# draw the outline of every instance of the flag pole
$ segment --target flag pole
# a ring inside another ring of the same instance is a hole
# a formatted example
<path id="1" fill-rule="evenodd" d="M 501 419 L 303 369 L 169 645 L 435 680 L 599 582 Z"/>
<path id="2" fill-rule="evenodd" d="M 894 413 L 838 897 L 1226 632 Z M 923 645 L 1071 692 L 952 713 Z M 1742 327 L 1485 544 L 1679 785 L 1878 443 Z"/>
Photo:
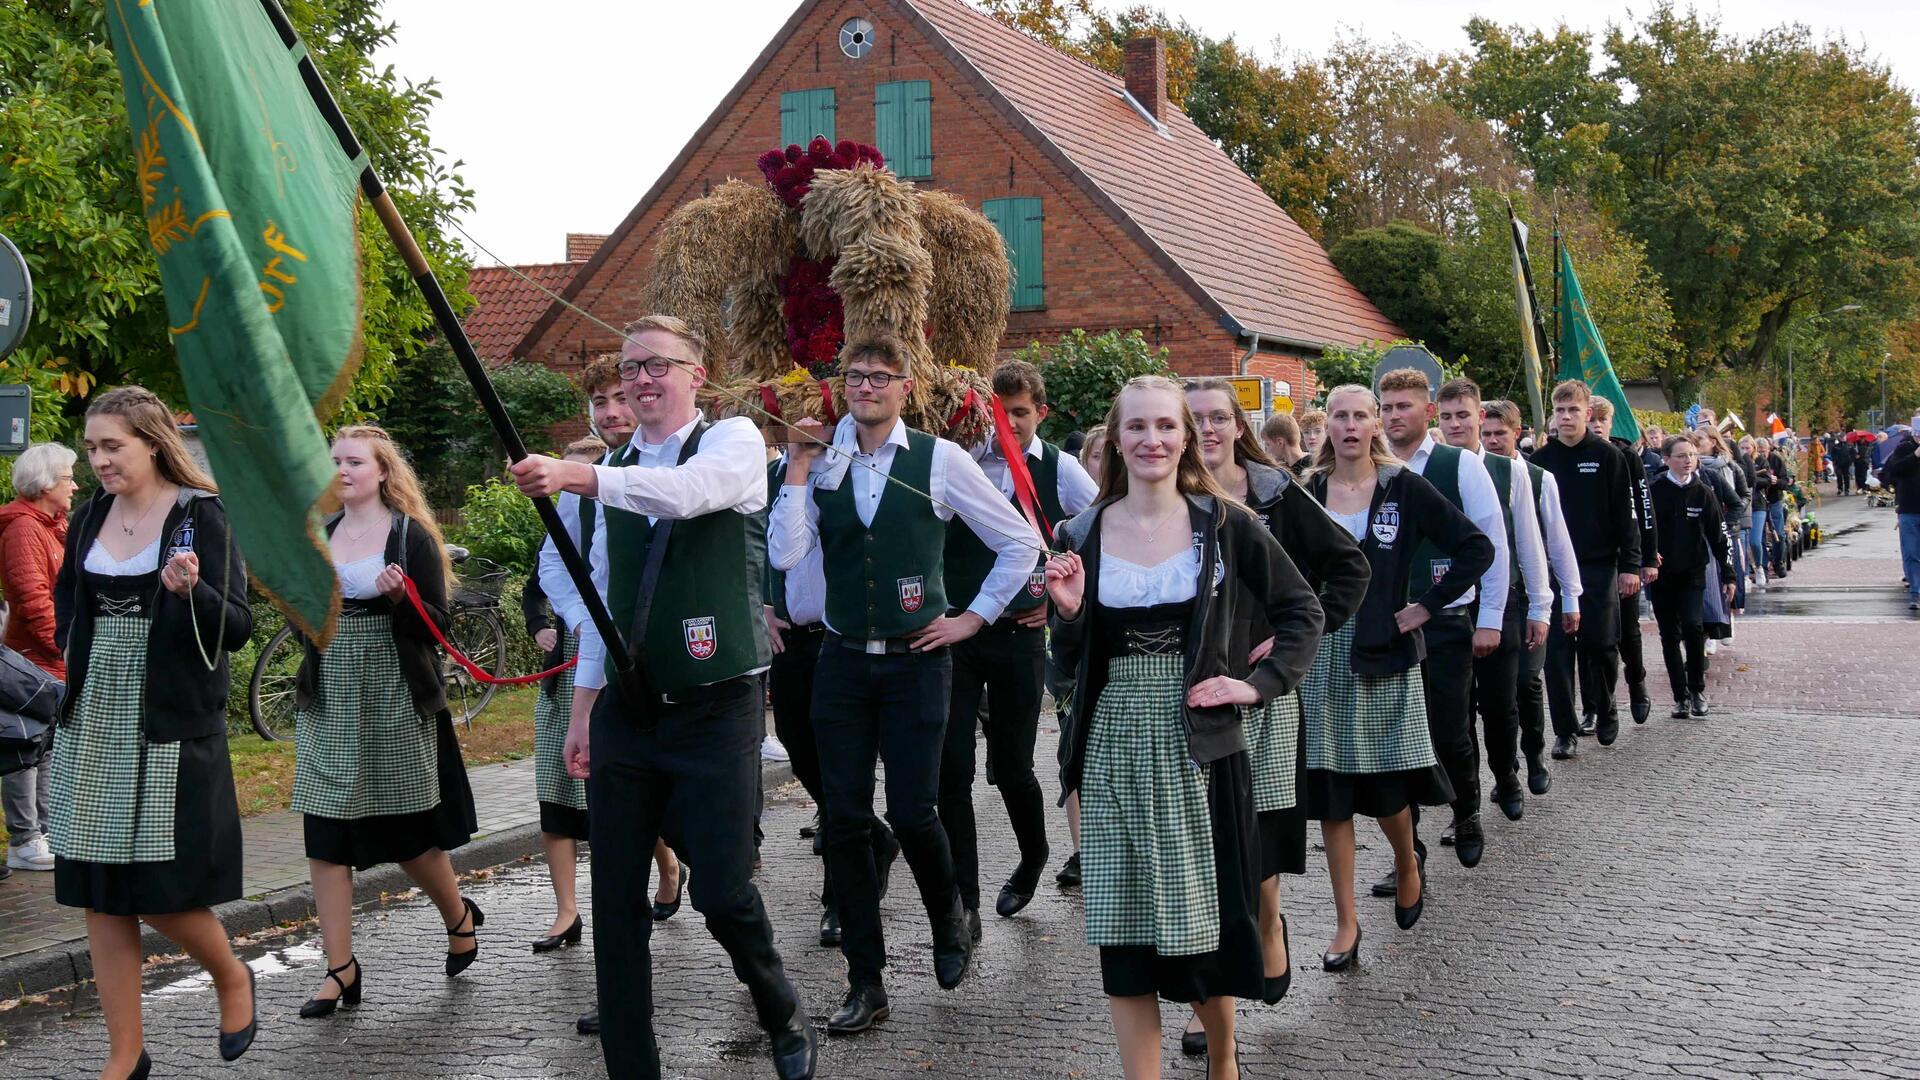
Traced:
<path id="1" fill-rule="evenodd" d="M 517 462 L 530 455 L 431 267 L 370 163 L 361 172 L 360 185 L 426 302 L 511 460 Z M 566 529 L 551 499 L 539 496 L 531 501 L 604 642 L 622 685 L 633 686 L 633 664 L 621 633 L 593 585 L 590 571 Z M 287 48 L 298 53 L 298 68 L 309 95 L 334 132 L 349 160 L 360 158 L 363 150 L 310 56 L 276 0 L 261 0 L 264 11 Z"/>

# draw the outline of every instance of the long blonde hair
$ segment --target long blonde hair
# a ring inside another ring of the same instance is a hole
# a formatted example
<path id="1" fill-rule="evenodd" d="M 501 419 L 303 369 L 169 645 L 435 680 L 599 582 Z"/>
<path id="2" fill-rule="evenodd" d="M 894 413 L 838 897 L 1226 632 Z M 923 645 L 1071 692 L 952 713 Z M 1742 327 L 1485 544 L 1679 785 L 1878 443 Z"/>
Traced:
<path id="1" fill-rule="evenodd" d="M 155 448 L 155 468 L 163 479 L 183 488 L 198 489 L 217 494 L 217 485 L 191 456 L 179 434 L 175 415 L 155 394 L 142 386 L 128 385 L 105 392 L 94 399 L 87 409 L 86 416 L 114 416 L 120 418 L 133 435 Z"/>
<path id="2" fill-rule="evenodd" d="M 379 426 L 362 424 L 343 427 L 334 432 L 333 440 L 356 439 L 367 442 L 377 466 L 384 474 L 379 491 L 383 505 L 409 518 L 432 538 L 440 555 L 444 577 L 449 592 L 453 587 L 454 577 L 445 539 L 423 494 L 417 476 L 389 434 Z"/>
<path id="3" fill-rule="evenodd" d="M 1102 501 L 1127 495 L 1128 477 L 1124 456 L 1120 451 L 1120 430 L 1123 419 L 1122 401 L 1126 393 L 1137 390 L 1154 390 L 1169 394 L 1178 402 L 1185 435 L 1185 442 L 1177 464 L 1176 485 L 1181 494 L 1210 496 L 1223 500 L 1231 500 L 1211 474 L 1200 455 L 1198 428 L 1182 387 L 1164 376 L 1146 375 L 1131 378 L 1116 395 L 1106 421 L 1107 448 L 1104 458 L 1098 498 Z"/>
<path id="4" fill-rule="evenodd" d="M 1384 466 L 1401 467 L 1405 464 L 1392 453 L 1385 440 L 1379 421 L 1380 407 L 1378 398 L 1370 388 L 1356 384 L 1344 384 L 1334 388 L 1327 394 L 1327 411 L 1330 415 L 1334 399 L 1344 394 L 1361 394 L 1370 402 L 1376 422 L 1370 445 L 1370 459 L 1376 469 Z M 1307 473 L 1308 477 L 1331 472 L 1336 463 L 1330 430 L 1317 449 Z"/>

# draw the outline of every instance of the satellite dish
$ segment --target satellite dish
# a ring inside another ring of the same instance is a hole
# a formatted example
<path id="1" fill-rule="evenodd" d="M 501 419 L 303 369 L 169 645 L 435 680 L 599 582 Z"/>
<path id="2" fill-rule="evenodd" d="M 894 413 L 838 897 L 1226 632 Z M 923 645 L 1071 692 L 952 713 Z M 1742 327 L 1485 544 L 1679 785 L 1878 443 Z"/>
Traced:
<path id="1" fill-rule="evenodd" d="M 6 357 L 17 347 L 27 331 L 32 316 L 32 293 L 31 276 L 25 260 L 15 245 L 5 235 L 0 235 L 0 358 Z"/>
<path id="2" fill-rule="evenodd" d="M 1440 363 L 1430 351 L 1419 345 L 1401 345 L 1389 348 L 1376 364 L 1372 374 L 1373 388 L 1377 396 L 1382 378 L 1386 373 L 1403 368 L 1413 368 L 1421 371 L 1426 375 L 1430 390 L 1430 400 L 1437 400 L 1438 391 L 1445 379 Z"/>

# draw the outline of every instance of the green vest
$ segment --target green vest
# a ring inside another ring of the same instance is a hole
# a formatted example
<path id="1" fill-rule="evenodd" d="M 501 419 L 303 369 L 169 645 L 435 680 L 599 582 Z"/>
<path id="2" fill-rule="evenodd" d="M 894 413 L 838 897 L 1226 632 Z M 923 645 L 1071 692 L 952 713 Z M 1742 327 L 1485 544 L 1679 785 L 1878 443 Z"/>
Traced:
<path id="1" fill-rule="evenodd" d="M 1436 442 L 1422 476 L 1458 508 L 1463 506 L 1459 485 L 1460 462 L 1462 451 L 1449 445 Z M 1416 547 L 1412 572 L 1409 578 L 1409 602 L 1415 601 L 1451 570 L 1452 559 L 1430 542 L 1424 540 Z"/>
<path id="2" fill-rule="evenodd" d="M 648 618 L 641 656 L 657 692 L 668 695 L 735 677 L 767 665 L 771 654 L 762 611 L 762 587 L 766 548 L 766 515 L 723 510 L 673 523 Z M 604 511 L 609 570 L 608 603 L 614 622 L 624 634 L 632 628 L 641 579 L 657 529 L 647 516 L 607 507 Z M 706 426 L 702 424 L 690 435 L 679 456 L 682 464 L 692 455 Z M 611 682 L 616 671 L 609 657 L 608 676 Z M 624 452 L 616 463 L 627 464 L 631 459 Z"/>
<path id="3" fill-rule="evenodd" d="M 853 469 L 863 466 L 851 465 L 836 489 L 814 489 L 826 582 L 826 620 L 836 633 L 855 639 L 887 639 L 901 637 L 930 623 L 948 610 L 942 572 L 947 527 L 924 497 L 896 484 L 885 484 L 870 525 L 862 523 L 855 507 Z M 889 476 L 921 492 L 928 492 L 936 438 L 909 428 L 907 447 L 896 449 Z"/>
<path id="4" fill-rule="evenodd" d="M 1517 544 L 1511 502 L 1511 459 L 1489 454 L 1483 456 L 1482 460 L 1494 483 L 1503 515 L 1510 560 L 1509 585 L 1514 590 L 1523 589 L 1523 573 L 1517 551 Z"/>
<path id="5" fill-rule="evenodd" d="M 957 514 L 949 521 L 944 571 L 950 608 L 963 611 L 972 604 L 998 557 Z M 1059 448 L 1042 441 L 1042 459 L 1036 464 L 1028 458 L 1041 512 L 1052 527 L 1057 528 L 1066 516 L 1059 502 Z M 1045 598 L 1044 570 L 1046 555 L 1040 554 L 1026 584 L 1005 607 L 1006 614 L 1029 610 L 1039 605 Z M 1018 499 L 1010 499 L 1018 510 Z"/>

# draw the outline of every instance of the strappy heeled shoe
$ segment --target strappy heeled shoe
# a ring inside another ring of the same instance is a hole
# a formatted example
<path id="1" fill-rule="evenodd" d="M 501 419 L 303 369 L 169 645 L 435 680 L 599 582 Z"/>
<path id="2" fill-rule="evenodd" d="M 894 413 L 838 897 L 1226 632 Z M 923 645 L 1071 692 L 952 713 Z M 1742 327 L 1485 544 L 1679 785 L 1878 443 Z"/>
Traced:
<path id="1" fill-rule="evenodd" d="M 583 929 L 583 919 L 578 913 L 569 927 L 560 933 L 540 937 L 532 943 L 532 952 L 543 953 L 554 951 L 564 945 L 576 945 L 581 941 Z"/>
<path id="2" fill-rule="evenodd" d="M 246 969 L 249 978 L 250 998 L 252 1007 L 249 1023 L 238 1031 L 229 1033 L 223 1030 L 218 1031 L 218 1045 L 221 1058 L 228 1062 L 236 1060 L 248 1050 L 254 1041 L 258 1027 L 257 978 L 249 965 Z"/>
<path id="3" fill-rule="evenodd" d="M 456 976 L 468 968 L 477 958 L 478 951 L 477 936 L 477 929 L 484 925 L 485 914 L 469 899 L 461 897 L 466 913 L 455 929 L 446 930 L 448 937 L 476 939 L 474 950 L 459 953 L 449 952 L 446 956 L 445 970 L 448 977 Z M 456 928 L 470 921 L 472 929 L 461 931 Z"/>
<path id="4" fill-rule="evenodd" d="M 314 997 L 299 1008 L 299 1017 L 307 1019 L 324 1017 L 332 1014 L 341 1005 L 356 1006 L 360 1003 L 363 973 L 356 957 L 350 957 L 348 963 L 326 971 L 325 977 L 333 980 L 341 989 L 337 997 L 325 999 Z M 350 970 L 354 972 L 355 978 L 352 984 L 346 983 L 340 976 Z"/>

